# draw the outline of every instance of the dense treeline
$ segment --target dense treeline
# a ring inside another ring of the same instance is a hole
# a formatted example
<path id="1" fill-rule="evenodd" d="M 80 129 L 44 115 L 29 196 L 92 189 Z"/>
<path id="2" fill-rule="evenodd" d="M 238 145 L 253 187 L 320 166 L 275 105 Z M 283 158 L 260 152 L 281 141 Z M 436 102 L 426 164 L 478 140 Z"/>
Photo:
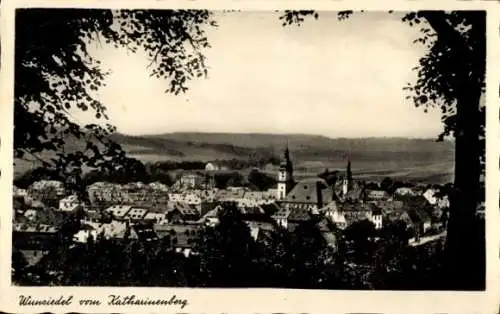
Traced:
<path id="1" fill-rule="evenodd" d="M 171 161 L 164 162 L 144 163 L 136 159 L 128 158 L 127 163 L 121 167 L 116 169 L 98 170 L 90 170 L 80 176 L 77 181 L 82 186 L 87 186 L 99 181 L 103 181 L 120 184 L 125 184 L 131 182 L 141 182 L 145 183 L 156 182 L 160 182 L 169 186 L 173 184 L 176 179 L 175 172 L 179 170 L 192 171 L 201 175 L 205 175 L 205 169 L 206 163 L 201 161 L 183 161 L 179 162 Z M 228 171 L 216 172 L 214 175 L 215 183 L 218 188 L 224 188 L 228 186 L 246 186 L 250 184 L 259 190 L 265 190 L 275 185 L 276 180 L 255 169 L 251 171 L 250 175 L 247 179 L 237 171 Z M 60 173 L 56 170 L 44 167 L 40 167 L 31 169 L 14 179 L 14 185 L 20 188 L 27 188 L 34 182 L 41 180 L 57 180 L 67 183 L 70 178 Z M 225 167 L 235 170 L 240 169 L 245 169 L 254 165 L 263 163 L 235 160 L 216 162 L 217 165 Z"/>
<path id="2" fill-rule="evenodd" d="M 313 222 L 300 224 L 293 232 L 278 228 L 270 234 L 255 241 L 238 211 L 233 208 L 227 208 L 219 216 L 220 224 L 215 228 L 205 227 L 193 247 L 199 254 L 186 257 L 173 249 L 173 242 L 168 236 L 157 241 L 148 242 L 126 239 L 122 241 L 99 238 L 77 246 L 71 246 L 64 235 L 36 268 L 29 268 L 20 251 L 13 251 L 13 278 L 16 284 L 29 285 L 141 286 L 239 287 L 263 287 L 345 289 L 446 289 L 441 273 L 441 262 L 442 248 L 439 242 L 415 248 L 408 246 L 408 235 L 399 224 L 390 225 L 379 233 L 380 241 L 374 239 L 371 226 L 361 224 L 351 228 L 344 234 L 337 230 L 338 247 L 334 249 L 328 245 Z M 473 237 L 480 236 L 481 230 L 479 222 L 478 229 L 469 233 Z M 70 225 L 64 233 L 69 234 L 76 229 Z"/>
<path id="3" fill-rule="evenodd" d="M 53 180 L 64 181 L 61 175 L 57 171 L 49 169 L 42 167 L 31 169 L 27 171 L 21 175 L 15 178 L 14 179 L 13 183 L 16 187 L 26 189 L 33 183 L 37 181 L 44 180 Z"/>

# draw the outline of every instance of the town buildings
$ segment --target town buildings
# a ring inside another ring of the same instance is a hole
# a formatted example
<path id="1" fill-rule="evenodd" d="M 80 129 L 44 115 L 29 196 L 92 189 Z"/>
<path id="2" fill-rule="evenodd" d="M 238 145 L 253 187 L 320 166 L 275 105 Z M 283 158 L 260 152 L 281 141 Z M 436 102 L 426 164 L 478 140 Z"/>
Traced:
<path id="1" fill-rule="evenodd" d="M 390 193 L 371 183 L 370 190 L 354 178 L 349 159 L 345 170 L 333 183 L 315 176 L 295 181 L 293 165 L 288 147 L 286 147 L 278 170 L 276 187 L 265 191 L 253 191 L 249 187 L 231 186 L 225 189 L 216 189 L 210 182 L 210 177 L 220 168 L 210 163 L 206 165 L 205 175 L 184 173 L 172 187 L 156 182 L 146 184 L 139 182 L 120 184 L 98 182 L 87 186 L 89 204 L 84 203 L 79 197 L 65 190 L 64 184 L 56 181 L 46 181 L 36 182 L 26 190 L 14 188 L 14 224 L 13 236 L 14 246 L 18 248 L 32 260 L 45 254 L 51 242 L 57 235 L 66 216 L 83 212 L 80 229 L 72 237 L 76 244 L 86 243 L 90 239 L 104 239 L 148 241 L 166 241 L 176 252 L 189 256 L 196 253 L 195 244 L 203 229 L 219 225 L 219 215 L 229 207 L 235 208 L 249 227 L 252 238 L 259 243 L 267 243 L 271 234 L 279 228 L 292 232 L 303 223 L 311 223 L 317 228 L 330 248 L 336 251 L 339 233 L 358 222 L 370 221 L 377 231 L 394 222 L 403 222 L 414 234 L 417 240 L 432 229 L 443 227 L 448 200 L 434 189 L 420 190 L 403 186 Z"/>

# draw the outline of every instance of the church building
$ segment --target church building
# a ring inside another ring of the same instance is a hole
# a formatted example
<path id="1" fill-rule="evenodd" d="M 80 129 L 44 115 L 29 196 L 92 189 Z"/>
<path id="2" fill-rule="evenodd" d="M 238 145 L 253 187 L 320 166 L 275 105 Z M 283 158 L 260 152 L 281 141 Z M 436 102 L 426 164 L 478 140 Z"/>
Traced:
<path id="1" fill-rule="evenodd" d="M 350 159 L 348 159 L 347 167 L 344 175 L 341 180 L 338 180 L 333 188 L 335 194 L 337 199 L 342 202 L 363 202 L 366 197 L 366 193 L 364 188 L 355 181 L 354 181 L 352 177 L 351 164 Z"/>
<path id="2" fill-rule="evenodd" d="M 293 176 L 293 166 L 290 157 L 290 153 L 287 145 L 279 169 L 277 187 L 277 200 L 284 208 L 298 208 L 312 210 L 316 210 L 333 201 L 350 202 L 358 202 L 364 200 L 364 189 L 353 180 L 350 159 L 348 159 L 346 170 L 344 175 L 331 186 L 325 180 L 318 178 L 308 178 L 295 183 Z"/>
<path id="3" fill-rule="evenodd" d="M 277 188 L 277 200 L 281 205 L 281 207 L 287 210 L 299 209 L 309 211 L 315 211 L 333 200 L 334 195 L 331 187 L 327 184 L 325 180 L 318 178 L 308 178 L 295 183 L 293 176 L 293 166 L 290 157 L 290 153 L 287 145 L 285 149 L 283 157 L 279 168 Z"/>
<path id="4" fill-rule="evenodd" d="M 278 175 L 277 192 L 277 201 L 283 201 L 286 197 L 286 196 L 294 186 L 293 171 L 293 166 L 291 161 L 290 156 L 289 150 L 287 145 L 281 162 Z"/>

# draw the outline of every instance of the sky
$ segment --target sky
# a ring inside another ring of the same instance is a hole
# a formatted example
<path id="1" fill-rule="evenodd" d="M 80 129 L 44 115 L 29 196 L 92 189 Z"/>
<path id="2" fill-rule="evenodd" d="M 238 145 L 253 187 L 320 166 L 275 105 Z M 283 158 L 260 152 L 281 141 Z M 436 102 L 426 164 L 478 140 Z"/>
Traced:
<path id="1" fill-rule="evenodd" d="M 104 86 L 98 93 L 98 97 L 108 108 L 110 123 L 116 126 L 119 132 L 133 135 L 178 132 L 299 133 L 324 135 L 330 137 L 435 137 L 442 129 L 439 111 L 424 112 L 422 108 L 415 108 L 402 89 L 407 83 L 415 81 L 417 73 L 411 69 L 418 65 L 418 60 L 425 52 L 424 48 L 412 42 L 418 35 L 418 30 L 402 23 L 400 14 L 376 13 L 357 13 L 347 20 L 338 22 L 335 12 L 321 12 L 319 20 L 309 19 L 301 26 L 282 27 L 278 12 L 248 12 L 217 13 L 215 17 L 220 27 L 207 30 L 208 39 L 212 46 L 205 54 L 209 68 L 208 77 L 192 81 L 186 94 L 177 96 L 165 93 L 168 81 L 150 77 L 147 66 L 151 61 L 141 52 L 135 54 L 119 49 L 94 45 L 89 50 L 111 73 Z"/>

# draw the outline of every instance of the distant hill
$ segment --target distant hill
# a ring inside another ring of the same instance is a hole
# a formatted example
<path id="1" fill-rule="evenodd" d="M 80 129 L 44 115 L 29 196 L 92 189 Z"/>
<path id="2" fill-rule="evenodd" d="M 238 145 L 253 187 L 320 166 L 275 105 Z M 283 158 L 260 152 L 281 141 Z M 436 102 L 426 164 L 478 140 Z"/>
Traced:
<path id="1" fill-rule="evenodd" d="M 280 155 L 287 144 L 292 152 L 299 156 L 311 154 L 329 158 L 333 156 L 343 156 L 350 154 L 352 158 L 363 157 L 364 153 L 373 154 L 383 154 L 442 155 L 447 156 L 453 152 L 454 148 L 453 142 L 437 142 L 433 139 L 383 138 L 359 138 L 355 139 L 343 138 L 330 138 L 318 135 L 296 134 L 285 134 L 237 133 L 196 133 L 178 132 L 158 135 L 127 136 L 121 135 L 113 136 L 118 142 L 135 150 L 139 146 L 164 150 L 169 154 L 188 157 L 191 149 L 216 151 L 221 154 L 240 155 L 246 155 L 250 150 L 261 149 L 270 150 Z"/>
<path id="2" fill-rule="evenodd" d="M 287 142 L 298 173 L 313 173 L 325 168 L 334 169 L 343 169 L 348 154 L 353 164 L 353 171 L 359 175 L 388 174 L 398 174 L 402 176 L 418 173 L 422 175 L 436 177 L 444 177 L 448 182 L 453 171 L 454 157 L 454 143 L 449 141 L 443 142 L 437 142 L 432 139 L 384 138 L 361 138 L 357 139 L 339 138 L 335 139 L 317 135 L 297 134 L 270 134 L 248 133 L 243 134 L 179 132 L 165 134 L 132 136 L 118 133 L 111 135 L 112 139 L 121 145 L 129 155 L 145 162 L 149 162 L 169 160 L 199 160 L 204 161 L 225 160 L 234 158 L 244 160 L 248 159 L 250 155 L 261 154 L 280 156 Z M 68 141 L 67 150 L 74 150 L 84 146 L 84 141 L 73 139 Z M 19 173 L 36 164 L 17 161 L 15 172 Z"/>

